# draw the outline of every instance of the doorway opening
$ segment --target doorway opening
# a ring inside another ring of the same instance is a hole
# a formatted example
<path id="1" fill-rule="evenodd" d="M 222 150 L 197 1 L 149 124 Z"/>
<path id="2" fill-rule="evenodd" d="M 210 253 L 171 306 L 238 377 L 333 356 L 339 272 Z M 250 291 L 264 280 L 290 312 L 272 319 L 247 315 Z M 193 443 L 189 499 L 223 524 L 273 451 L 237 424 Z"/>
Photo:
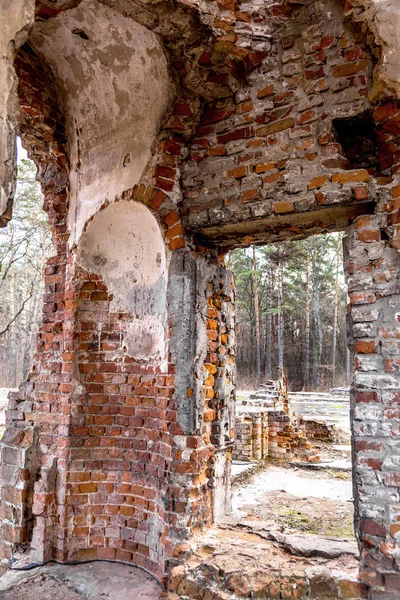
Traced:
<path id="1" fill-rule="evenodd" d="M 342 246 L 343 232 L 313 236 L 300 240 L 234 250 L 229 255 L 229 268 L 234 272 L 236 281 L 237 363 L 236 441 L 233 450 L 233 510 L 231 518 L 250 532 L 263 529 L 268 539 L 276 541 L 298 558 L 313 556 L 319 561 L 348 558 L 356 570 L 358 552 L 354 531 L 354 521 L 350 421 L 350 386 L 352 358 L 347 348 L 347 329 L 346 324 L 347 290 L 344 275 Z"/>

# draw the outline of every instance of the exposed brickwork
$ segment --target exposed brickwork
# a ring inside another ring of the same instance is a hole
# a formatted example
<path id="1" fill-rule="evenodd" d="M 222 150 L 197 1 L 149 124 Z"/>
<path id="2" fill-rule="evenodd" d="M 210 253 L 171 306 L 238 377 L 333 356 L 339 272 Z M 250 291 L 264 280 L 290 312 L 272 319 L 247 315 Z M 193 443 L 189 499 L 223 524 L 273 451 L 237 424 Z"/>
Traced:
<path id="1" fill-rule="evenodd" d="M 67 246 L 68 159 L 59 139 L 62 126 L 55 93 L 51 94 L 51 78 L 33 53 L 28 49 L 18 55 L 17 63 L 21 84 L 21 133 L 32 157 L 38 163 L 57 255 L 49 261 L 45 274 L 44 321 L 38 339 L 38 353 L 30 379 L 11 400 L 7 417 L 9 426 L 3 440 L 2 537 L 1 558 L 10 560 L 15 544 L 33 544 L 32 560 L 83 560 L 98 558 L 122 560 L 143 566 L 162 580 L 177 541 L 187 538 L 190 530 L 213 522 L 215 487 L 215 462 L 225 462 L 230 447 L 223 435 L 219 435 L 219 420 L 223 412 L 228 423 L 231 393 L 225 401 L 220 390 L 233 367 L 232 283 L 230 277 L 225 281 L 223 269 L 210 259 L 206 270 L 201 311 L 211 313 L 207 327 L 214 332 L 204 338 L 204 381 L 199 391 L 205 402 L 205 427 L 186 437 L 176 421 L 177 409 L 174 397 L 175 364 L 163 372 L 158 364 L 139 363 L 129 357 L 121 346 L 124 329 L 129 326 L 132 315 L 112 312 L 107 288 L 97 276 L 75 268 L 73 255 Z M 178 251 L 187 245 L 175 200 L 183 140 L 190 134 L 195 108 L 180 100 L 159 137 L 153 159 L 138 186 L 124 192 L 120 199 L 144 203 L 158 219 L 169 251 Z M 225 489 L 229 483 L 222 468 Z M 54 163 L 45 161 L 54 155 Z M 14 487 L 19 478 L 18 493 Z M 37 98 L 39 87 L 43 97 Z M 232 424 L 228 437 L 233 435 Z"/>
<path id="2" fill-rule="evenodd" d="M 134 201 L 146 205 L 159 223 L 170 259 L 168 320 L 169 354 L 166 367 L 157 362 L 132 360 L 120 340 L 134 315 L 112 309 L 109 291 L 99 276 L 76 267 L 76 248 L 69 248 L 67 219 L 69 182 L 68 141 L 56 81 L 27 44 L 16 56 L 21 111 L 20 132 L 39 169 L 56 252 L 46 268 L 43 324 L 38 339 L 38 351 L 29 381 L 11 398 L 2 450 L 1 557 L 6 564 L 20 543 L 30 546 L 32 560 L 106 558 L 123 560 L 147 567 L 161 579 L 188 552 L 187 538 L 229 509 L 230 460 L 234 437 L 234 291 L 231 277 L 221 265 L 219 256 L 229 247 L 348 227 L 346 265 L 350 299 L 349 326 L 356 359 L 352 411 L 355 459 L 356 531 L 361 545 L 363 582 L 373 589 L 371 598 L 395 597 L 398 592 L 398 479 L 399 299 L 399 104 L 397 99 L 373 88 L 373 67 L 381 52 L 367 26 L 360 28 L 364 10 L 330 0 L 232 2 L 228 0 L 197 2 L 188 1 L 144 6 L 131 1 L 132 15 L 163 38 L 179 93 L 153 146 L 153 155 L 138 185 L 111 199 L 105 189 L 103 210 L 113 201 Z M 348 117 L 367 124 L 368 134 L 359 153 L 355 137 L 345 135 Z M 37 19 L 51 19 L 61 11 L 38 3 Z M 359 582 L 341 590 L 342 597 L 358 594 Z M 173 291 L 182 295 L 174 304 Z M 270 438 L 276 424 L 269 423 Z"/>
<path id="3" fill-rule="evenodd" d="M 233 453 L 233 459 L 244 461 L 255 461 L 269 459 L 286 460 L 299 459 L 316 463 L 319 459 L 319 455 L 313 447 L 310 439 L 330 439 L 328 427 L 324 428 L 314 421 L 308 422 L 301 418 L 291 417 L 282 410 L 269 409 L 259 413 L 255 412 L 241 414 L 236 420 L 236 438 Z"/>
<path id="4" fill-rule="evenodd" d="M 243 87 L 235 96 L 219 100 L 206 106 L 195 138 L 190 146 L 190 156 L 183 175 L 184 197 L 182 212 L 186 226 L 211 242 L 236 245 L 235 234 L 239 230 L 244 234 L 241 240 L 245 245 L 258 240 L 278 239 L 286 228 L 286 238 L 296 238 L 304 232 L 317 232 L 345 227 L 347 219 L 342 212 L 331 212 L 339 206 L 367 203 L 387 194 L 387 189 L 397 171 L 398 153 L 398 139 L 397 122 L 399 111 L 397 99 L 387 99 L 374 110 L 367 96 L 372 86 L 372 71 L 374 60 L 368 43 L 362 33 L 351 31 L 342 21 L 342 12 L 338 3 L 326 0 L 301 3 L 277 14 L 275 4 L 266 2 L 260 6 L 245 4 L 247 30 L 256 32 L 261 26 L 271 45 L 269 52 L 251 76 L 250 85 Z M 376 144 L 379 149 L 379 164 L 360 168 L 352 166 L 339 142 L 334 124 L 336 120 L 363 114 L 366 110 L 374 114 Z M 275 217 L 291 215 L 290 219 L 277 221 Z M 309 211 L 316 211 L 314 217 L 303 215 Z M 240 27 L 237 23 L 231 27 L 238 33 Z"/>
<path id="5" fill-rule="evenodd" d="M 398 434 L 397 406 L 400 384 L 399 371 L 396 362 L 399 350 L 399 308 L 400 304 L 398 282 L 399 260 L 398 254 L 387 242 L 384 235 L 389 215 L 381 213 L 371 217 L 360 217 L 348 231 L 345 245 L 348 254 L 347 279 L 350 297 L 350 321 L 354 338 L 355 366 L 354 387 L 351 400 L 352 425 L 355 453 L 354 478 L 358 491 L 356 502 L 356 530 L 363 545 L 361 577 L 373 587 L 386 586 L 386 578 L 397 573 L 397 495 L 398 491 L 396 438 Z"/>

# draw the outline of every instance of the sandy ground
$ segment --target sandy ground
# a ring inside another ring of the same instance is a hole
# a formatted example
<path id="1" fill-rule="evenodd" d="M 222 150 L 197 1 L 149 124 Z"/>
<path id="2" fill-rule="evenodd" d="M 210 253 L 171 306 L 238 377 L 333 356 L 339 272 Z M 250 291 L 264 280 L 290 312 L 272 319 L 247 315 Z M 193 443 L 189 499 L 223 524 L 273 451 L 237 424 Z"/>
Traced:
<path id="1" fill-rule="evenodd" d="M 322 459 L 327 467 L 318 470 L 266 463 L 264 468 L 246 472 L 243 465 L 233 466 L 234 470 L 240 468 L 242 472 L 235 481 L 232 503 L 232 517 L 241 520 L 264 520 L 269 528 L 295 534 L 300 533 L 348 539 L 354 539 L 353 520 L 354 511 L 352 493 L 352 485 L 350 467 L 350 446 L 334 446 L 323 444 L 321 448 Z M 336 469 L 337 464 L 341 466 L 341 470 Z"/>
<path id="2" fill-rule="evenodd" d="M 146 600 L 158 600 L 162 595 L 162 591 L 155 579 L 141 569 L 111 562 L 94 562 L 74 566 L 50 564 L 44 567 L 34 569 L 30 571 L 9 571 L 0 578 L 0 600 Z"/>

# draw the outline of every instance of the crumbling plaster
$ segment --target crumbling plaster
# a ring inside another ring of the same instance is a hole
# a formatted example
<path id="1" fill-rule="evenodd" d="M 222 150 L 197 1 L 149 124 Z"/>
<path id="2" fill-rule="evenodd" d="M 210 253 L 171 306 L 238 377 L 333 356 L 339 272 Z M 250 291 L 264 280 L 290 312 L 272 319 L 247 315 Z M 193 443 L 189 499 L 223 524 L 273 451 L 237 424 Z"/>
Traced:
<path id="1" fill-rule="evenodd" d="M 78 240 L 86 222 L 106 200 L 112 201 L 116 195 L 138 183 L 151 154 L 152 145 L 166 111 L 174 97 L 174 89 L 169 76 L 166 56 L 156 36 L 146 28 L 94 0 L 85 0 L 75 8 L 61 13 L 56 18 L 38 23 L 32 33 L 30 41 L 35 50 L 50 66 L 54 74 L 66 112 L 67 134 L 70 150 L 70 203 L 69 226 L 71 232 L 70 245 Z"/>
<path id="2" fill-rule="evenodd" d="M 347 6 L 347 12 L 354 17 L 355 21 L 361 23 L 368 28 L 373 34 L 376 42 L 382 49 L 382 54 L 378 63 L 375 68 L 374 77 L 374 95 L 378 97 L 381 95 L 384 88 L 388 88 L 391 92 L 400 97 L 400 8 L 398 0 L 352 0 L 350 5 Z"/>
<path id="3" fill-rule="evenodd" d="M 15 189 L 16 170 L 15 166 L 16 146 L 15 142 L 18 118 L 18 100 L 16 90 L 17 85 L 15 73 L 13 67 L 13 53 L 25 40 L 34 18 L 34 2 L 25 0 L 7 0 L 0 5 L 1 32 L 0 37 L 0 157 L 0 227 L 5 226 L 11 217 L 12 201 Z"/>
<path id="4" fill-rule="evenodd" d="M 129 313 L 132 317 L 125 337 L 121 342 L 121 353 L 125 345 L 127 355 L 138 360 L 161 360 L 161 368 L 166 369 L 167 363 L 166 340 L 166 295 L 168 271 L 168 259 L 162 235 L 158 223 L 147 207 L 136 202 L 118 202 L 97 213 L 82 236 L 76 262 L 90 273 L 94 273 L 102 278 L 113 297 L 110 307 L 110 312 Z"/>

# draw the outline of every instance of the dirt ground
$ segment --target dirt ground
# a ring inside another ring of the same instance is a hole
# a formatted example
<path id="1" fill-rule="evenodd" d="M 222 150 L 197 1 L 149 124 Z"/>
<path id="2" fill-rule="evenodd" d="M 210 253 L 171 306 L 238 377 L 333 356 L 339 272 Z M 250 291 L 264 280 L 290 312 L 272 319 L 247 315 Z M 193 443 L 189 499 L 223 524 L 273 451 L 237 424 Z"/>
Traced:
<path id="1" fill-rule="evenodd" d="M 82 600 L 82 596 L 66 585 L 66 584 L 55 581 L 43 573 L 33 580 L 30 580 L 8 590 L 1 592 L 1 600 Z"/>
<path id="2" fill-rule="evenodd" d="M 353 515 L 354 511 L 352 503 L 335 500 L 312 498 L 299 498 L 288 493 L 280 491 L 270 491 L 256 506 L 244 506 L 243 508 L 246 512 L 246 519 L 264 521 L 273 529 L 278 529 L 283 532 L 292 534 L 303 533 L 332 537 L 350 540 L 354 540 Z"/>
<path id="3" fill-rule="evenodd" d="M 161 589 L 153 577 L 141 569 L 127 565 L 105 561 L 97 561 L 76 565 L 64 565 L 52 563 L 26 571 L 8 571 L 0 579 L 0 600 L 133 600 L 160 600 L 163 595 Z"/>
<path id="4" fill-rule="evenodd" d="M 349 497 L 341 497 L 341 492 L 344 488 L 341 482 L 351 482 L 351 472 L 345 470 L 304 468 L 294 467 L 288 464 L 281 463 L 273 465 L 268 463 L 249 474 L 244 474 L 235 481 L 234 488 L 234 494 L 246 497 L 247 486 L 256 487 L 260 481 L 260 474 L 272 467 L 277 474 L 277 488 L 280 488 L 278 479 L 281 475 L 283 484 L 288 475 L 288 470 L 298 478 L 304 480 L 304 486 L 299 485 L 298 493 L 294 494 L 282 489 L 269 489 L 260 495 L 254 500 L 251 493 L 249 500 L 239 504 L 243 519 L 264 521 L 271 529 L 278 529 L 285 533 L 295 534 L 299 533 L 324 536 L 350 540 L 354 540 L 354 528 L 353 524 L 354 510 L 353 503 Z M 330 444 L 320 444 L 321 458 L 325 462 L 341 460 L 350 460 L 349 448 L 336 449 Z M 321 480 L 321 493 L 319 497 L 307 492 L 310 488 L 310 481 Z M 328 496 L 337 489 L 335 498 L 324 497 L 324 489 L 328 486 L 331 481 L 328 491 Z"/>

